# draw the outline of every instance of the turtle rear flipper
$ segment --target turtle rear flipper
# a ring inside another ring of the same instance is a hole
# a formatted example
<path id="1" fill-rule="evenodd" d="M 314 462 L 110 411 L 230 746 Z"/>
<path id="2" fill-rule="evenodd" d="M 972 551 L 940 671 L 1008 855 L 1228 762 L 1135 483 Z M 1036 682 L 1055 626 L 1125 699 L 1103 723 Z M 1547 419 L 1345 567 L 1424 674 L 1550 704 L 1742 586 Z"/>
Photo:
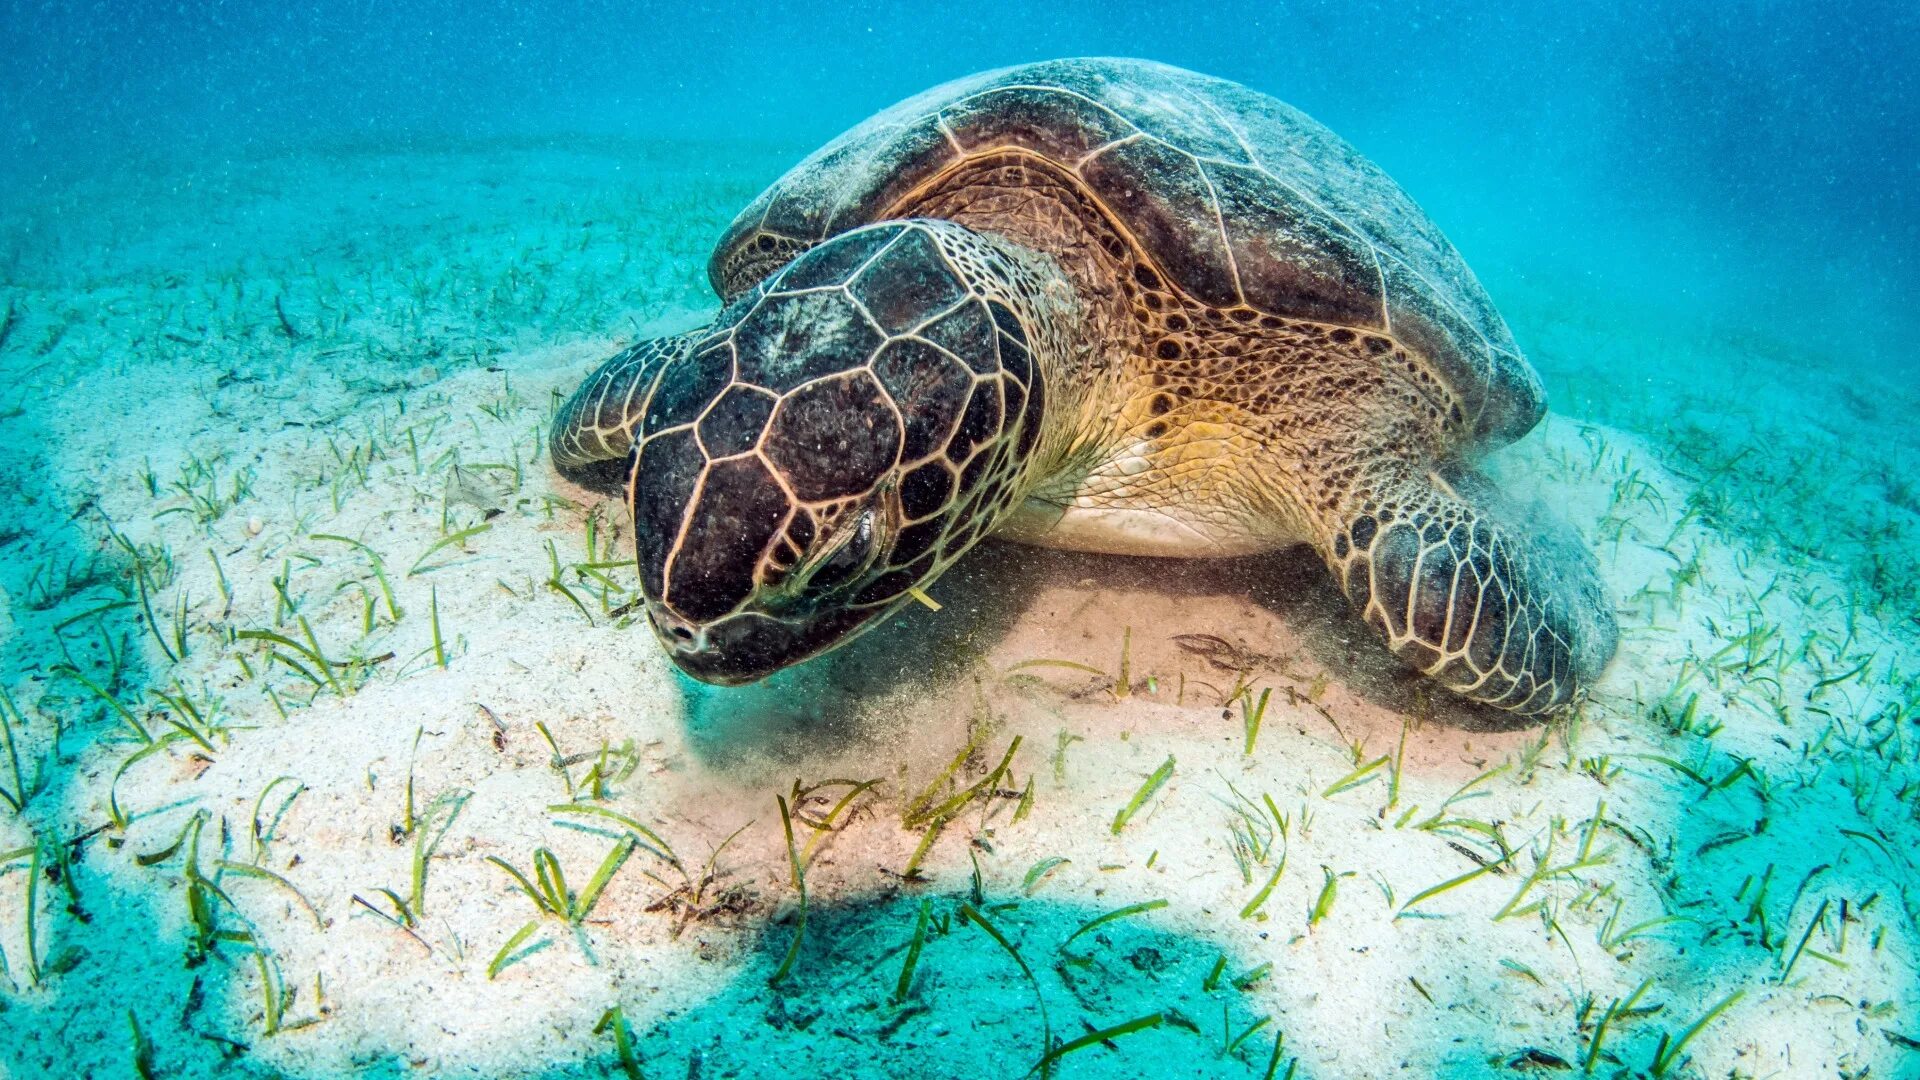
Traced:
<path id="1" fill-rule="evenodd" d="M 1386 478 L 1335 534 L 1325 554 L 1350 603 L 1401 660 L 1466 698 L 1523 714 L 1541 714 L 1563 706 L 1591 685 L 1613 656 L 1618 629 L 1591 556 L 1561 527 L 1547 521 L 1521 521 L 1521 514 L 1482 477 L 1464 468 L 1405 467 Z"/>

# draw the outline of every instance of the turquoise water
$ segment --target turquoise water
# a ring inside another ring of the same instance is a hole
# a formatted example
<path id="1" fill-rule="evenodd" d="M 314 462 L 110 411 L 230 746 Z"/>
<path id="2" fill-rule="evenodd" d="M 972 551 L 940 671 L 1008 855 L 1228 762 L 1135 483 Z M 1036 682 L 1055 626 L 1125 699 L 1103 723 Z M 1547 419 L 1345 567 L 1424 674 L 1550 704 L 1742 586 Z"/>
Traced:
<path id="1" fill-rule="evenodd" d="M 1193 1076 L 1920 1075 L 1914 721 L 1920 721 L 1920 405 L 1912 349 L 1920 235 L 1920 17 L 1907 5 L 1665 4 L 1625 12 L 1426 5 L 863 7 L 127 4 L 110 9 L 9 3 L 0 12 L 0 486 L 0 1073 L 7 1075 L 932 1075 Z M 803 155 L 880 108 L 952 77 L 1073 54 L 1142 56 L 1238 81 L 1306 110 L 1392 174 L 1466 256 L 1546 384 L 1555 418 L 1489 469 L 1566 520 L 1597 554 L 1623 624 L 1621 656 L 1581 713 L 1520 731 L 1434 698 L 1382 660 L 1312 560 L 1169 564 L 988 545 L 942 580 L 935 603 L 819 666 L 731 696 L 677 680 L 620 605 L 635 594 L 626 509 L 559 481 L 542 455 L 556 402 L 616 347 L 709 318 L 706 254 L 737 211 Z M 542 905 L 537 849 L 566 870 L 555 912 Z"/>
<path id="2" fill-rule="evenodd" d="M 705 7 L 398 4 L 355 7 L 136 5 L 93 19 L 57 7 L 11 6 L 8 28 L 21 50 L 0 84 L 10 115 L 0 143 L 11 184 L 111 171 L 113 162 L 159 154 L 184 169 L 317 142 L 576 134 L 746 140 L 804 153 L 878 107 L 963 73 L 1059 55 L 1140 55 L 1247 83 L 1301 107 L 1369 154 L 1405 185 L 1479 264 L 1519 260 L 1594 279 L 1608 291 L 1676 296 L 1727 315 L 1776 302 L 1764 323 L 1831 339 L 1862 323 L 1893 326 L 1915 281 L 1914 97 L 1907 79 L 1920 28 L 1904 4 L 1848 5 L 1843 19 L 1821 4 L 1671 4 L 1620 12 L 1434 5 L 1219 5 L 1107 12 L 1090 5 L 907 8 L 777 5 L 748 15 Z M 1839 339 L 1894 362 L 1905 353 L 1884 333 L 1845 333 Z"/>

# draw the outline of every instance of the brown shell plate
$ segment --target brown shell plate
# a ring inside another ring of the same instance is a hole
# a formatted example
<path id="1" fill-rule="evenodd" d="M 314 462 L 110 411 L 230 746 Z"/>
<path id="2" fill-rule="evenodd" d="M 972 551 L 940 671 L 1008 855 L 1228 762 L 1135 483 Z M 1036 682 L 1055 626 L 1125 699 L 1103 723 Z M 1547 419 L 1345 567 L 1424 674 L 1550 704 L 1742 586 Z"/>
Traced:
<path id="1" fill-rule="evenodd" d="M 1225 308 L 1243 304 L 1271 315 L 1379 330 L 1426 354 L 1459 397 L 1484 442 L 1505 443 L 1531 429 L 1545 408 L 1541 385 L 1478 281 L 1433 222 L 1385 173 L 1322 125 L 1272 97 L 1231 82 L 1147 61 L 1097 58 L 1049 61 L 975 75 L 926 91 L 865 121 L 804 160 L 742 211 L 717 246 L 708 269 L 716 290 L 729 301 L 826 237 L 882 219 L 901 197 L 969 158 L 1015 148 L 1044 157 L 1076 177 L 1171 282 L 1203 304 Z"/>

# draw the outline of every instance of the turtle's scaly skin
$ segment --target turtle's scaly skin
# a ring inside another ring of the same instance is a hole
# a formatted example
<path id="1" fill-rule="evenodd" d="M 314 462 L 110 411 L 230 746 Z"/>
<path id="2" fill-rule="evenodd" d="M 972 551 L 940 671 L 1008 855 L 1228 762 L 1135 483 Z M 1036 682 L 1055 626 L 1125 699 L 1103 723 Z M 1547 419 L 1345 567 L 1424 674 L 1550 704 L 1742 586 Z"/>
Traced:
<path id="1" fill-rule="evenodd" d="M 849 638 L 989 531 L 1062 547 L 1140 554 L 1237 554 L 1305 542 L 1320 550 L 1356 609 L 1401 658 L 1462 695 L 1529 715 L 1564 705 L 1611 657 L 1616 630 L 1588 554 L 1518 522 L 1467 458 L 1525 433 L 1545 410 L 1539 383 L 1460 257 L 1396 185 L 1325 129 L 1280 103 L 1234 84 L 1139 61 L 1085 60 L 1035 65 L 963 79 L 892 108 L 811 156 L 743 212 L 717 249 L 709 270 L 728 306 L 707 330 L 640 346 L 610 361 L 576 394 L 554 430 L 555 463 L 582 476 L 641 441 L 631 485 L 643 580 L 655 625 L 687 670 L 721 682 L 757 677 Z M 970 397 L 938 389 L 946 371 L 973 370 Z M 985 423 L 983 385 L 997 386 L 994 423 Z M 976 310 L 963 334 L 949 320 Z"/>
<path id="2" fill-rule="evenodd" d="M 613 358 L 567 403 L 554 427 L 554 461 L 591 482 L 595 466 L 639 443 L 629 468 L 642 585 L 654 625 L 683 670 L 714 683 L 742 682 L 841 643 L 944 569 L 999 523 L 1032 486 L 1048 402 L 1034 353 L 1060 354 L 1063 329 L 1077 324 L 1072 287 L 1046 259 L 944 222 L 919 220 L 870 226 L 809 251 L 739 299 L 701 332 L 641 344 Z"/>

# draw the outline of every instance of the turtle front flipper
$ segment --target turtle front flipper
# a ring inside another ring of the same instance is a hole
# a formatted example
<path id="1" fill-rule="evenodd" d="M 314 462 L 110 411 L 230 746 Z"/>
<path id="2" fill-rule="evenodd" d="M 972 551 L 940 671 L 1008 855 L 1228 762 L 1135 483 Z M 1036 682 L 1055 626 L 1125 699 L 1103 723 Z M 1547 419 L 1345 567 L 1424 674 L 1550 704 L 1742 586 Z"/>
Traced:
<path id="1" fill-rule="evenodd" d="M 550 431 L 549 450 L 553 464 L 569 481 L 612 495 L 624 488 L 635 426 L 640 422 L 659 377 L 672 361 L 686 354 L 705 329 L 688 334 L 668 336 L 640 342 L 606 360 L 566 401 L 555 418 Z"/>
<path id="2" fill-rule="evenodd" d="M 1352 606 L 1401 660 L 1466 698 L 1524 715 L 1540 715 L 1564 706 L 1596 679 L 1614 653 L 1618 628 L 1592 557 L 1556 522 L 1527 520 L 1480 475 L 1461 467 L 1424 468 L 1408 465 L 1375 482 L 1364 499 L 1355 500 L 1323 551 Z"/>

